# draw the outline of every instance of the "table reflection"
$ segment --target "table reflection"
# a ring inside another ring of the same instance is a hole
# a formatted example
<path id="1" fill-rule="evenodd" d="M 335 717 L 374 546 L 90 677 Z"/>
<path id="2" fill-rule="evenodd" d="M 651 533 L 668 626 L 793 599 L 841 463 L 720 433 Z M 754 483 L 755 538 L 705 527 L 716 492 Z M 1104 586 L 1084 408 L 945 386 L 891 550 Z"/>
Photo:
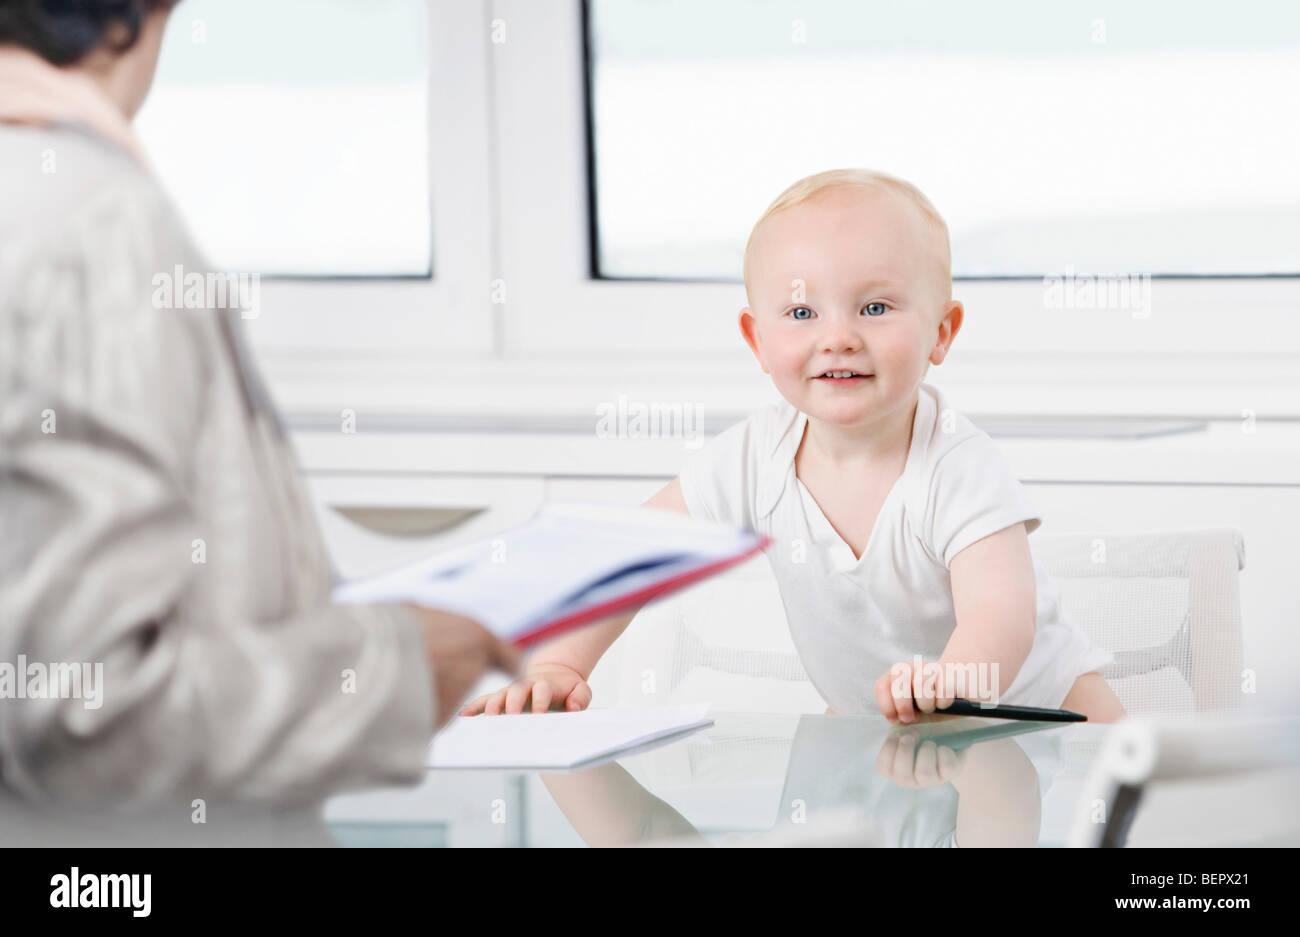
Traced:
<path id="1" fill-rule="evenodd" d="M 938 716 L 912 726 L 894 726 L 878 718 L 808 715 L 783 728 L 773 719 L 748 732 L 743 717 L 720 716 L 716 725 L 667 749 L 571 773 L 541 775 L 542 784 L 582 840 L 592 846 L 634 845 L 669 840 L 678 845 L 707 844 L 712 841 L 676 807 L 633 774 L 633 762 L 647 779 L 656 777 L 656 761 L 680 760 L 684 749 L 691 781 L 743 782 L 759 751 L 785 748 L 784 780 L 769 831 L 780 841 L 798 842 L 803 832 L 856 830 L 862 844 L 908 847 L 967 846 L 1034 846 L 1040 838 L 1041 798 L 1060 765 L 1060 740 L 1065 730 L 1061 725 Z"/>

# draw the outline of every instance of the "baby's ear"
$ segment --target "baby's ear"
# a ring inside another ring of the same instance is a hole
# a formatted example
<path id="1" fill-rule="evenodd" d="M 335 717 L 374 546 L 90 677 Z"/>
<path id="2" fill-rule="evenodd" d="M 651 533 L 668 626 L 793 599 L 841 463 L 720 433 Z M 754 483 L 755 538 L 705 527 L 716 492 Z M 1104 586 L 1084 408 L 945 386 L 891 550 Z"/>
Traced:
<path id="1" fill-rule="evenodd" d="M 943 313 L 940 319 L 938 331 L 940 342 L 932 351 L 928 360 L 934 364 L 941 364 L 950 350 L 953 342 L 961 327 L 964 317 L 964 307 L 960 301 L 949 301 L 944 308 Z"/>
<path id="2" fill-rule="evenodd" d="M 741 309 L 738 318 L 738 324 L 742 335 L 765 373 L 770 373 L 764 361 L 757 332 L 757 320 L 749 306 Z"/>

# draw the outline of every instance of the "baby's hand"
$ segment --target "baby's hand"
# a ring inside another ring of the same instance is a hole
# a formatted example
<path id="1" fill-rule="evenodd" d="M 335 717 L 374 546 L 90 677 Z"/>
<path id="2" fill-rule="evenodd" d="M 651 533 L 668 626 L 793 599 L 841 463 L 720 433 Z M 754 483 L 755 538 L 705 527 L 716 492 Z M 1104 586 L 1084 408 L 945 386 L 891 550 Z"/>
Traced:
<path id="1" fill-rule="evenodd" d="M 875 697 L 882 714 L 892 723 L 901 722 L 905 724 L 915 722 L 920 714 L 928 714 L 951 706 L 954 697 L 943 678 L 943 669 L 938 662 L 931 661 L 915 666 L 915 662 L 898 662 L 877 680 L 875 687 Z"/>
<path id="2" fill-rule="evenodd" d="M 923 788 L 950 782 L 961 773 L 967 750 L 957 751 L 928 739 L 918 741 L 916 730 L 905 730 L 887 737 L 878 755 L 876 768 L 879 774 L 900 787 L 911 788 Z"/>
<path id="3" fill-rule="evenodd" d="M 586 709 L 592 698 L 591 688 L 582 675 L 572 668 L 559 664 L 540 664 L 529 668 L 522 678 L 506 687 L 473 700 L 460 711 L 461 716 L 512 714 L 523 714 L 531 703 L 532 713 L 545 713 L 553 708 L 571 712 Z"/>

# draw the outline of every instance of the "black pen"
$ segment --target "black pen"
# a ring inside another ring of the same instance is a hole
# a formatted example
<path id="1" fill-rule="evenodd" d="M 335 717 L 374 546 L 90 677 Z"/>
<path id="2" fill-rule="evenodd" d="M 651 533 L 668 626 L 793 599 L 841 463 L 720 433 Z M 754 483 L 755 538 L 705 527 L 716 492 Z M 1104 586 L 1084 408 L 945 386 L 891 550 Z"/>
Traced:
<path id="1" fill-rule="evenodd" d="M 966 699 L 956 698 L 948 708 L 935 708 L 933 715 L 944 715 L 973 716 L 992 718 L 1060 722 L 1070 722 L 1087 721 L 1086 715 L 1066 710 L 1041 708 L 1000 704 L 987 706 Z"/>

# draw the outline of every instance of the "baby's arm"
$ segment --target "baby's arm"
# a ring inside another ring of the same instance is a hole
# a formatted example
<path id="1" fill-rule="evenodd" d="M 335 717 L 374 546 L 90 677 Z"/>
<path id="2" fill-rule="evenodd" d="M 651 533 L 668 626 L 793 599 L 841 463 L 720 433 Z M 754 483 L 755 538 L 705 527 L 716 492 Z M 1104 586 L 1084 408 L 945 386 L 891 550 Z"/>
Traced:
<path id="1" fill-rule="evenodd" d="M 971 545 L 954 556 L 950 568 L 956 625 L 940 661 L 996 664 L 997 684 L 991 687 L 993 700 L 1008 689 L 1026 660 L 1033 645 L 1037 615 L 1036 577 L 1025 524 L 1017 523 Z M 977 688 L 966 688 L 967 693 L 974 694 Z"/>
<path id="2" fill-rule="evenodd" d="M 639 784 L 621 764 L 611 763 L 596 768 L 566 773 L 540 775 L 542 782 L 573 827 L 589 846 L 602 848 L 633 845 L 654 840 L 689 840 L 694 844 L 709 845 L 697 829 L 675 809 Z"/>
<path id="3" fill-rule="evenodd" d="M 955 695 L 970 699 L 996 700 L 1010 686 L 1027 658 L 1033 643 L 1037 613 L 1036 577 L 1025 524 L 1017 523 L 970 545 L 952 557 L 950 571 L 956 626 L 939 660 L 929 675 L 915 672 L 909 661 L 894 666 L 876 682 L 876 698 L 881 711 L 892 721 L 913 722 L 918 714 L 944 709 Z M 954 685 L 948 677 L 964 668 L 948 668 L 948 663 L 987 668 L 985 675 L 967 666 L 964 672 L 978 679 L 963 686 Z"/>
<path id="4" fill-rule="evenodd" d="M 958 793 L 956 840 L 959 845 L 967 847 L 1031 847 L 1036 845 L 1040 834 L 1042 801 L 1037 773 L 1032 762 L 1014 738 L 1006 738 L 973 745 L 969 750 L 963 771 L 951 782 Z"/>
<path id="5" fill-rule="evenodd" d="M 943 736 L 924 738 L 914 728 L 888 734 L 877 757 L 877 773 L 902 788 L 926 788 L 948 783 L 959 793 L 956 820 L 957 845 L 966 846 L 1034 846 L 1040 830 L 1041 802 L 1037 772 L 1021 746 L 1012 738 L 985 741 L 957 751 L 944 745 Z"/>
<path id="6" fill-rule="evenodd" d="M 545 712 L 554 706 L 569 711 L 584 710 L 591 702 L 592 694 L 587 679 L 601 657 L 623 632 L 640 609 L 633 609 L 587 627 L 574 630 L 536 648 L 528 657 L 523 677 L 508 686 L 472 701 L 461 711 L 461 715 L 523 713 L 531 700 L 531 712 Z M 682 494 L 679 480 L 675 479 L 644 503 L 645 507 L 689 513 Z"/>

